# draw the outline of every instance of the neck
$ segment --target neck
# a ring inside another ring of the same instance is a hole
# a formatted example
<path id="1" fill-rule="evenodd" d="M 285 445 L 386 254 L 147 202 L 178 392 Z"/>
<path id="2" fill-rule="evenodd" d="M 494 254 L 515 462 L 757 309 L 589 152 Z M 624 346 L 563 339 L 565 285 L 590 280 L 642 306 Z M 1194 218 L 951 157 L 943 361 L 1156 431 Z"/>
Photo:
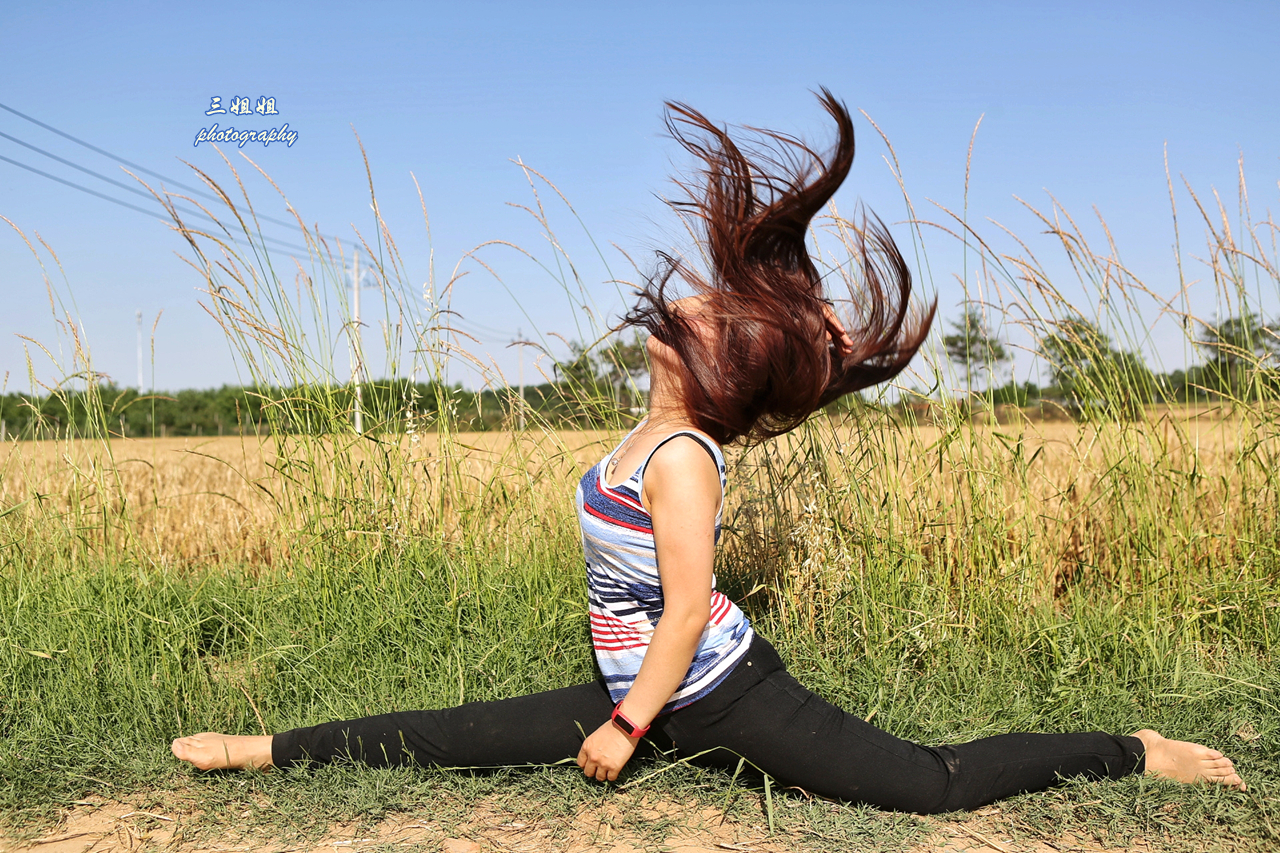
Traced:
<path id="1" fill-rule="evenodd" d="M 680 378 L 656 365 L 650 376 L 649 410 L 647 419 L 650 424 L 667 423 L 681 423 L 692 425 L 692 420 L 680 392 Z"/>

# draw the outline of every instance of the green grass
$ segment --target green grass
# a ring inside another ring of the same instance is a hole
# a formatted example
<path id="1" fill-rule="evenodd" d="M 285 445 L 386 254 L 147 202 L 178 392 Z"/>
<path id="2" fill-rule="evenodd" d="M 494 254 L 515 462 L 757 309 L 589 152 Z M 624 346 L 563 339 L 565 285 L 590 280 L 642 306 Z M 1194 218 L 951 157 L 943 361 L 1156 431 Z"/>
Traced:
<path id="1" fill-rule="evenodd" d="M 442 797 L 494 797 L 506 789 L 571 807 L 599 794 L 573 767 L 473 778 L 468 774 L 340 769 L 313 774 L 198 775 L 178 766 L 166 749 L 172 736 L 206 730 L 257 733 L 259 712 L 268 731 L 393 709 L 442 706 L 544 690 L 592 678 L 583 585 L 570 547 L 511 564 L 451 557 L 423 548 L 361 560 L 338 560 L 299 571 L 157 573 L 135 566 L 7 566 L 2 576 L 3 683 L 0 813 L 9 827 L 46 825 L 59 809 L 94 792 L 107 797 L 180 789 L 195 797 L 212 825 L 259 794 L 274 805 L 260 816 L 269 823 L 285 819 L 302 833 L 320 834 L 335 820 L 368 820 Z M 751 612 L 759 629 L 776 640 L 798 678 L 832 700 L 903 737 L 939 744 L 1007 731 L 1132 730 L 1144 726 L 1220 746 L 1235 758 L 1253 790 L 1247 795 L 1134 780 L 1018 798 L 1010 808 L 1028 826 L 1051 835 L 1065 828 L 1120 839 L 1160 828 L 1201 841 L 1222 834 L 1262 845 L 1279 819 L 1280 672 L 1264 649 L 1280 635 L 1277 607 L 1259 624 L 1223 620 L 1208 631 L 1144 596 L 1077 595 L 1056 609 L 992 603 L 962 631 L 944 592 L 888 567 L 861 595 L 832 603 L 816 636 L 785 631 L 773 606 Z M 891 819 L 868 811 L 823 806 L 773 810 L 782 816 L 781 832 L 859 835 Z M 642 783 L 639 790 L 680 798 L 696 783 L 704 802 L 723 805 L 731 783 L 725 774 L 684 767 Z M 1280 583 L 1232 591 L 1231 601 L 1280 601 Z M 895 586 L 913 589 L 909 597 L 873 596 Z M 734 808 L 762 809 L 758 790 Z M 653 769 L 644 764 L 628 769 L 630 779 Z"/>

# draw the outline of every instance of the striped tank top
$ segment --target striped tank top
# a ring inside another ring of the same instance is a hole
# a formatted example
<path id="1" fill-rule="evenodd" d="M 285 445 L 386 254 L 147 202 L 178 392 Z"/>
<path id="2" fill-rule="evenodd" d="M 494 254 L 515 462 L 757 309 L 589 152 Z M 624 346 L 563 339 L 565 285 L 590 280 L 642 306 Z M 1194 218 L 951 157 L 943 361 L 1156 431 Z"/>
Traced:
<path id="1" fill-rule="evenodd" d="M 588 597 L 592 639 L 596 658 L 614 703 L 623 700 L 634 682 L 663 609 L 663 593 L 659 575 L 651 518 L 641 501 L 644 472 L 654 452 L 676 436 L 687 435 L 698 441 L 713 458 L 720 476 L 722 494 L 725 484 L 725 463 L 718 445 L 699 433 L 687 430 L 676 432 L 659 443 L 630 478 L 617 486 L 608 486 L 605 471 L 618 448 L 584 474 L 575 493 L 588 579 Z M 660 713 L 667 713 L 690 704 L 714 689 L 746 654 L 754 633 L 742 611 L 721 593 L 716 591 L 713 575 L 710 620 L 703 631 L 692 662 L 681 683 Z M 715 535 L 718 542 L 721 517 L 717 511 Z"/>

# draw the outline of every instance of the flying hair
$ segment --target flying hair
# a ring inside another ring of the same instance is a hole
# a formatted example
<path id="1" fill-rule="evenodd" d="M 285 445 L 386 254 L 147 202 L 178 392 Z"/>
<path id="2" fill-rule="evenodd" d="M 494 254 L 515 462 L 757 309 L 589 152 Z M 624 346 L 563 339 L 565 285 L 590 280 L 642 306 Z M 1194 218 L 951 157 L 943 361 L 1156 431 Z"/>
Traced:
<path id="1" fill-rule="evenodd" d="M 667 102 L 666 124 L 673 137 L 702 163 L 698 182 L 676 182 L 688 196 L 671 205 L 692 224 L 709 267 L 704 273 L 683 259 L 660 251 L 658 268 L 649 278 L 622 324 L 645 328 L 679 355 L 683 399 L 697 426 L 721 443 L 755 443 L 793 430 L 817 410 L 847 394 L 890 380 L 904 369 L 924 341 L 937 308 L 910 316 L 911 273 L 883 222 L 871 215 L 855 233 L 853 262 L 862 272 L 847 293 L 857 315 L 847 328 L 853 346 L 843 352 L 833 341 L 840 337 L 821 278 L 805 243 L 812 218 L 827 204 L 849 173 L 854 157 L 854 130 L 848 110 L 825 87 L 818 99 L 837 124 L 837 140 L 825 157 L 796 137 L 768 130 L 755 130 L 759 144 L 746 149 L 699 112 L 682 103 Z M 710 334 L 699 332 L 677 306 L 674 290 L 682 282 L 703 298 L 695 322 Z"/>

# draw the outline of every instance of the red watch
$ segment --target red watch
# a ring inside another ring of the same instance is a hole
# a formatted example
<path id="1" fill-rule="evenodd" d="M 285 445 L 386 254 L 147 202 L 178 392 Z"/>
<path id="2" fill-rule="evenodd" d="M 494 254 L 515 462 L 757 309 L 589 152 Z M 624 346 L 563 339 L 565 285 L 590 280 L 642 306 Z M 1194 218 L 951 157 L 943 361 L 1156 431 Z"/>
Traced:
<path id="1" fill-rule="evenodd" d="M 621 712 L 621 700 L 615 706 L 611 715 L 612 722 L 620 728 L 628 737 L 635 738 L 642 738 L 649 732 L 650 726 L 639 727 Z"/>

